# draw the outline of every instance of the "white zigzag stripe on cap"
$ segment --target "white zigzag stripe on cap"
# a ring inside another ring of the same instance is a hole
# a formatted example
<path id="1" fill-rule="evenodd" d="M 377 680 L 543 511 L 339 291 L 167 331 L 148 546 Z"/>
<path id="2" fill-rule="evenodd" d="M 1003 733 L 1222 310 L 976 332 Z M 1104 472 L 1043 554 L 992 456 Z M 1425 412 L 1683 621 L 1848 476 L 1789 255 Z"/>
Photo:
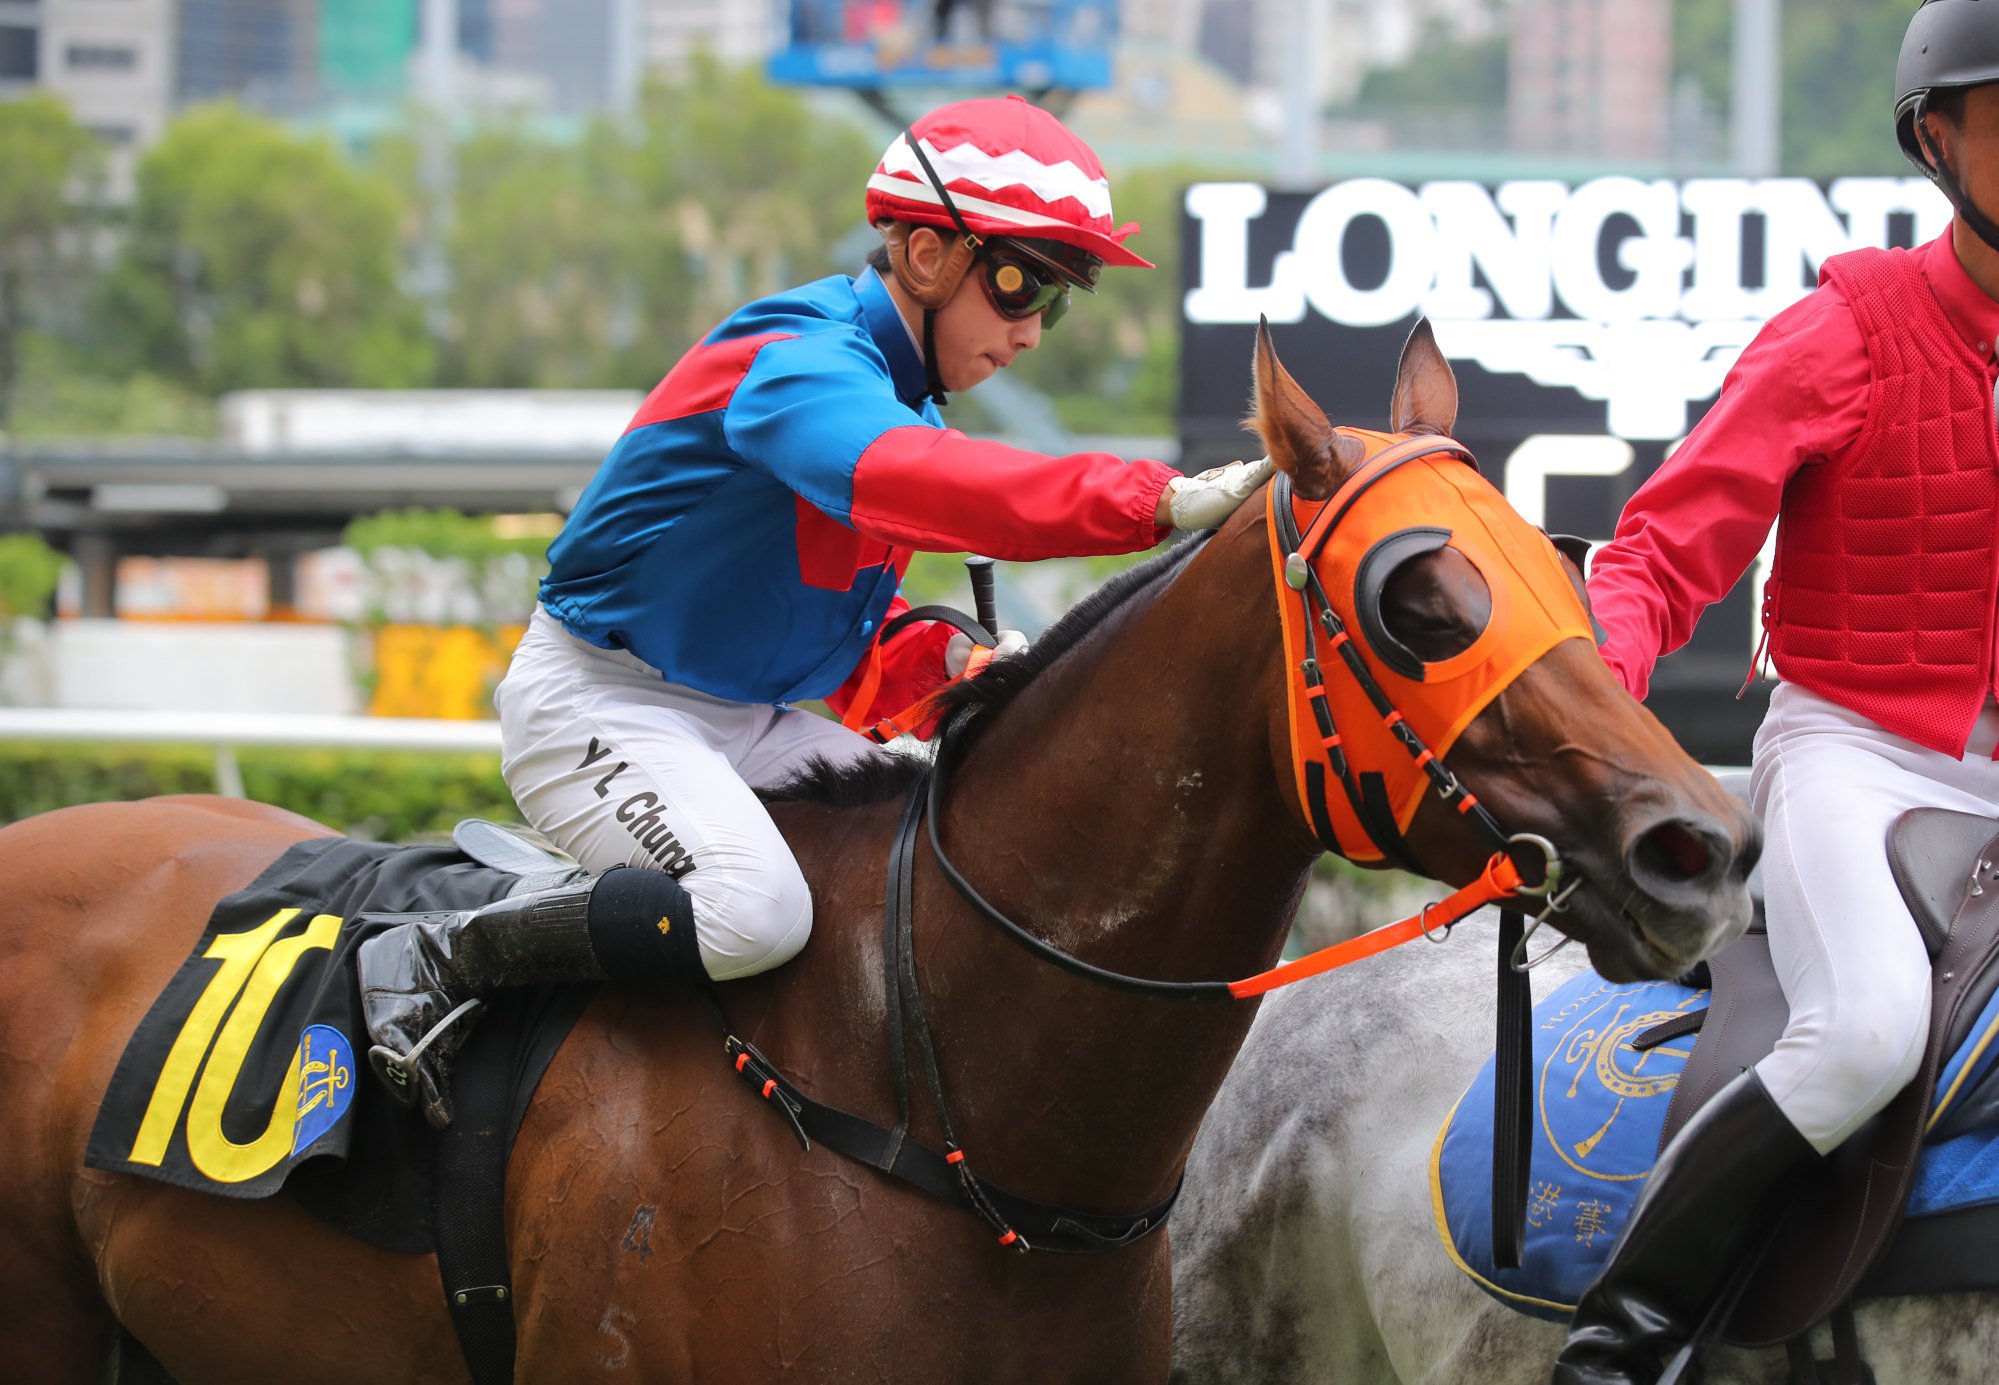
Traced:
<path id="1" fill-rule="evenodd" d="M 963 213 L 973 213 L 1027 228 L 1068 224 L 1051 215 L 1030 213 L 1019 208 L 955 192 L 951 194 L 952 203 Z M 869 178 L 868 188 L 906 200 L 918 201 L 941 207 L 943 203 L 929 183 L 913 184 L 904 178 L 878 173 Z"/>
<path id="2" fill-rule="evenodd" d="M 1044 203 L 1073 197 L 1094 216 L 1108 219 L 1112 214 L 1108 179 L 1089 177 L 1070 159 L 1047 165 L 1022 150 L 1012 150 L 1000 156 L 990 155 L 969 140 L 941 152 L 926 138 L 920 143 L 945 185 L 962 178 L 992 193 L 1009 186 L 1024 186 Z M 898 136 L 885 153 L 876 177 L 901 173 L 913 176 L 925 192 L 933 195 L 922 200 L 936 200 L 928 178 L 903 136 Z M 896 192 L 899 188 L 887 187 L 879 190 Z"/>

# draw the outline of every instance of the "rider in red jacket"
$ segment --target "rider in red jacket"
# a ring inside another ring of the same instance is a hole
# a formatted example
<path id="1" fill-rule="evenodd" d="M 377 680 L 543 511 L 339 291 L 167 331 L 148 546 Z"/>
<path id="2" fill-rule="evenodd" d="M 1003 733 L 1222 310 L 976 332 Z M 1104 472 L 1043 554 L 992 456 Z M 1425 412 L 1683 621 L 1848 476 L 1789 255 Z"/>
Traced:
<path id="1" fill-rule="evenodd" d="M 1553 1378 L 1568 1385 L 1657 1380 L 1662 1363 L 1693 1336 L 1736 1268 L 1767 1236 L 1790 1176 L 1846 1139 L 1914 1077 L 1928 1041 L 1930 958 L 1890 872 L 1885 834 L 1900 812 L 1927 805 L 1999 817 L 1999 640 L 1995 640 L 1999 471 L 1993 388 L 1999 381 L 1999 229 L 1982 209 L 1999 209 L 1999 7 L 1986 0 L 1928 0 L 1909 26 L 1897 68 L 1896 134 L 1907 155 L 1947 194 L 1957 213 L 1947 234 L 1917 250 L 1859 250 L 1825 262 L 1818 291 L 1773 319 L 1743 354 L 1717 403 L 1674 456 L 1634 495 L 1588 581 L 1608 663 L 1641 698 L 1656 658 L 1686 642 L 1700 613 L 1735 584 L 1777 521 L 1776 559 L 1762 609 L 1769 650 L 1781 679 L 1755 743 L 1751 797 L 1765 827 L 1764 879 L 1770 948 L 1791 1012 L 1773 1052 L 1714 1096 L 1663 1152 L 1620 1241 L 1579 1306 Z"/>

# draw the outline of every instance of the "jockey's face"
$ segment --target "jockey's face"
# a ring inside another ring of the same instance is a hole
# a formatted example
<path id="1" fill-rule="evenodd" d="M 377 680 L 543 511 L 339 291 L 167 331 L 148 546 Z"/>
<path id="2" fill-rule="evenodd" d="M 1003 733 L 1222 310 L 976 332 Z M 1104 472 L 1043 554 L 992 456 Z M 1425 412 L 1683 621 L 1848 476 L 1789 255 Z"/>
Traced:
<path id="1" fill-rule="evenodd" d="M 1925 118 L 1927 133 L 1943 152 L 1965 195 L 1989 217 L 1999 217 L 1999 84 L 1984 84 L 1964 91 L 1962 118 L 1955 119 L 1931 111 Z"/>
<path id="2" fill-rule="evenodd" d="M 939 377 L 948 393 L 970 389 L 1013 361 L 1022 352 L 1036 348 L 1044 327 L 1039 313 L 1015 322 L 997 312 L 981 281 L 985 266 L 975 262 L 953 295 L 937 313 L 934 335 Z M 908 253 L 918 268 L 928 271 L 932 260 L 941 261 L 950 242 L 928 228 L 920 228 L 909 238 Z M 913 323 L 921 337 L 921 313 L 918 309 Z"/>

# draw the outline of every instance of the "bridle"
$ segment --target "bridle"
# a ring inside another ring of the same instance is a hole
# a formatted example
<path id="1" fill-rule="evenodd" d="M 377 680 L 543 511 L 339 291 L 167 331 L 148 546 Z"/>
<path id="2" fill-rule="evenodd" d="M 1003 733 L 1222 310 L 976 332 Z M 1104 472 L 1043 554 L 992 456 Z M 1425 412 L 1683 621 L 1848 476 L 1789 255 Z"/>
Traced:
<path id="1" fill-rule="evenodd" d="M 1346 808 L 1379 859 L 1393 858 L 1417 870 L 1401 833 L 1415 807 L 1389 788 L 1386 775 L 1372 788 L 1347 748 L 1319 660 L 1322 637 L 1408 764 L 1402 772 L 1476 823 L 1494 851 L 1476 879 L 1418 914 L 1241 980 L 1174 982 L 1134 976 L 1085 962 L 1026 929 L 986 900 L 950 859 L 939 836 L 944 790 L 969 712 L 957 711 L 938 732 L 934 762 L 907 799 L 892 845 L 885 912 L 884 961 L 891 1065 L 899 1119 L 892 1131 L 810 1100 L 747 1043 L 730 1033 L 726 1044 L 737 1069 L 767 1100 L 776 1099 L 807 1148 L 812 1137 L 945 1197 L 955 1177 L 958 1192 L 1010 1248 L 1076 1252 L 1116 1248 L 1158 1229 L 1178 1193 L 1130 1218 L 1104 1218 L 1050 1208 L 993 1186 L 973 1173 L 951 1125 L 916 975 L 912 926 L 916 831 L 925 818 L 932 857 L 946 880 L 981 916 L 1029 953 L 1056 968 L 1116 991 L 1165 1000 L 1217 1003 L 1247 999 L 1424 936 L 1440 942 L 1454 924 L 1484 904 L 1499 903 L 1499 1054 L 1495 1100 L 1494 1242 L 1501 1265 L 1516 1260 L 1525 1220 L 1531 998 L 1526 973 L 1525 946 L 1534 929 L 1562 908 L 1582 879 L 1569 876 L 1554 844 L 1533 833 L 1509 833 L 1442 761 L 1461 724 L 1433 750 L 1383 686 L 1329 595 L 1324 577 L 1342 520 L 1411 464 L 1431 458 L 1475 466 L 1468 451 L 1450 438 L 1345 431 L 1374 442 L 1362 466 L 1300 526 L 1291 479 L 1280 471 L 1268 487 L 1270 527 L 1294 702 L 1309 707 L 1316 743 L 1305 742 L 1294 714 L 1291 738 L 1311 834 L 1326 851 L 1355 855 L 1339 828 L 1327 778 L 1340 783 Z M 913 1034 L 946 1142 L 942 1157 L 907 1140 L 909 1111 L 904 1030 Z M 1587 615 L 1562 577 L 1581 622 L 1550 620 L 1534 659 L 1562 638 L 1591 636 Z M 1498 687 L 1476 686 L 1465 702 L 1480 709 L 1518 675 L 1515 668 Z M 1523 848 L 1541 855 L 1539 880 L 1527 881 L 1514 858 Z M 1517 905 L 1523 898 L 1542 902 L 1530 929 Z"/>
<path id="2" fill-rule="evenodd" d="M 1457 921 L 1484 905 L 1524 899 L 1541 900 L 1540 911 L 1505 953 L 1508 973 L 1518 976 L 1549 955 L 1526 959 L 1526 941 L 1583 883 L 1546 838 L 1528 832 L 1509 833 L 1443 761 L 1449 745 L 1435 751 L 1390 696 L 1325 589 L 1322 557 L 1362 499 L 1412 463 L 1435 457 L 1475 467 L 1469 452 L 1453 439 L 1431 436 L 1394 437 L 1343 429 L 1374 444 L 1371 455 L 1334 496 L 1321 503 L 1301 529 L 1291 479 L 1280 471 L 1270 482 L 1267 502 L 1288 646 L 1293 701 L 1307 705 L 1315 736 L 1308 741 L 1294 716 L 1290 737 L 1310 832 L 1324 850 L 1352 859 L 1366 856 L 1338 830 L 1327 780 L 1340 784 L 1346 808 L 1376 860 L 1390 859 L 1421 875 L 1401 833 L 1416 804 L 1406 789 L 1398 791 L 1381 771 L 1361 769 L 1347 750 L 1355 729 L 1337 726 L 1320 656 L 1321 638 L 1375 715 L 1378 743 L 1389 743 L 1407 760 L 1403 773 L 1475 823 L 1494 853 L 1471 883 L 1411 917 L 1237 981 L 1169 982 L 1127 975 L 1083 961 L 1049 943 L 995 908 L 951 862 L 938 835 L 943 795 L 959 724 L 943 727 L 925 792 L 930 846 L 940 872 L 974 909 L 1013 941 L 1052 966 L 1112 989 L 1158 999 L 1217 1002 L 1246 999 L 1361 959 L 1423 934 L 1439 941 Z M 1566 638 L 1590 635 L 1579 600 L 1570 621 L 1550 621 L 1542 634 L 1499 665 L 1506 669 Z M 1476 686 L 1462 702 L 1481 709 L 1503 686 Z M 1539 879 L 1526 879 L 1514 855 L 1530 852 L 1540 855 Z M 1544 546 L 1549 541 L 1513 518 Z M 1560 562 L 1549 545 L 1549 563 Z"/>

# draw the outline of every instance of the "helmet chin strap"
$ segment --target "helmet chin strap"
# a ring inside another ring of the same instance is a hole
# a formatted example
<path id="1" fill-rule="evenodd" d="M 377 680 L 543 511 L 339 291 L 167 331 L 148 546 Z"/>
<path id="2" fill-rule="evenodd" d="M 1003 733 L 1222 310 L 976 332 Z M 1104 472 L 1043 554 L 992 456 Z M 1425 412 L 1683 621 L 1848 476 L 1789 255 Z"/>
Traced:
<path id="1" fill-rule="evenodd" d="M 964 244 L 976 248 L 982 242 L 966 223 L 911 127 L 906 126 L 903 131 L 904 140 L 924 172 L 945 211 L 949 213 Z M 927 299 L 924 303 L 923 346 L 929 396 L 940 408 L 949 403 L 938 366 L 935 339 L 936 308 Z M 963 281 L 961 271 L 957 281 Z"/>
<path id="2" fill-rule="evenodd" d="M 1987 246 L 1999 253 L 1999 226 L 1982 212 L 1961 186 L 1941 149 L 1928 132 L 1925 121 L 1928 97 L 1926 92 L 1918 100 L 1913 111 L 1915 134 L 1931 164 L 1930 176 L 1944 193 L 1962 219 Z"/>
<path id="3" fill-rule="evenodd" d="M 928 387 L 927 397 L 933 400 L 941 408 L 949 403 L 937 363 L 937 354 L 935 344 L 935 323 L 937 309 L 925 307 L 923 322 L 923 351 Z"/>

